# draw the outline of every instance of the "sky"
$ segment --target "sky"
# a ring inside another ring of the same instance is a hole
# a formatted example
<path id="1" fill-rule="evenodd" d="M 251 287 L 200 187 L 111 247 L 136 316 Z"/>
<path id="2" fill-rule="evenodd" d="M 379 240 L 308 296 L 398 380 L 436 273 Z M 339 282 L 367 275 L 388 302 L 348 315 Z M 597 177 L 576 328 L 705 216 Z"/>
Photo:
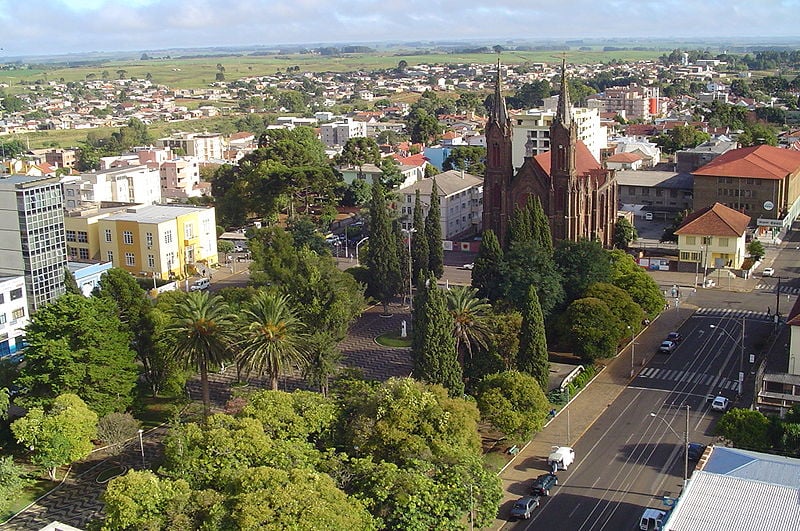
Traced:
<path id="1" fill-rule="evenodd" d="M 369 0 L 0 0 L 0 58 L 86 52 L 142 51 L 174 48 L 319 43 L 348 43 L 393 41 L 495 39 L 501 44 L 507 39 L 586 38 L 689 38 L 800 37 L 800 0 Z"/>

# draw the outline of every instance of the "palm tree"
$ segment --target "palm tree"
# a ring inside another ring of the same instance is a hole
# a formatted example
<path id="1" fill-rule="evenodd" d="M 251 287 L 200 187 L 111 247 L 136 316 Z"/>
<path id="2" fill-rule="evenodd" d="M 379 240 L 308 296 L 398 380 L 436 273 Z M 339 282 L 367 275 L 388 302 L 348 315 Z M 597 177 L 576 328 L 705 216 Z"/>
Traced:
<path id="1" fill-rule="evenodd" d="M 208 380 L 208 368 L 217 366 L 231 357 L 230 349 L 236 316 L 230 313 L 228 306 L 219 295 L 210 296 L 205 291 L 196 291 L 188 294 L 184 300 L 175 306 L 173 323 L 166 330 L 177 335 L 177 340 L 173 352 L 177 359 L 185 365 L 197 368 L 200 372 L 202 396 L 204 407 L 204 417 L 207 418 L 210 412 L 210 398 Z"/>
<path id="2" fill-rule="evenodd" d="M 308 348 L 307 335 L 304 324 L 297 318 L 287 296 L 264 291 L 260 291 L 255 297 L 250 307 L 244 310 L 245 317 L 249 322 L 244 332 L 244 337 L 240 343 L 241 349 L 239 356 L 239 361 L 247 372 L 255 370 L 260 377 L 265 373 L 269 375 L 272 389 L 278 391 L 278 380 L 281 374 L 288 372 L 293 365 L 303 365 L 307 363 Z"/>
<path id="3" fill-rule="evenodd" d="M 485 317 L 491 308 L 487 300 L 477 297 L 478 289 L 468 286 L 456 286 L 446 292 L 448 308 L 454 319 L 454 327 L 453 332 L 456 342 L 456 352 L 462 365 L 465 360 L 462 351 L 464 347 L 471 358 L 474 344 L 486 348 L 490 330 L 486 322 Z"/>

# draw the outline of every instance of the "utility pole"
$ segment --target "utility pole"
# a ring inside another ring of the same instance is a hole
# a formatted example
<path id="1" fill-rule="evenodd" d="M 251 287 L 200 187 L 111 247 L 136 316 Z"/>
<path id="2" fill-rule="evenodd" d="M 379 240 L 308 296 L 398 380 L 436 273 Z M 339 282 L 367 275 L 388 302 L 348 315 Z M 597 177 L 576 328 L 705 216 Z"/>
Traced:
<path id="1" fill-rule="evenodd" d="M 684 445 L 685 443 L 684 453 L 684 483 L 683 487 L 684 491 L 685 491 L 688 480 L 688 464 L 689 442 L 689 414 L 690 406 L 685 404 L 686 412 L 685 436 Z"/>
<path id="2" fill-rule="evenodd" d="M 744 378 L 743 367 L 743 362 L 745 350 L 745 329 L 746 319 L 742 316 L 742 326 L 741 347 L 739 363 L 739 378 L 738 393 L 740 397 L 743 393 L 743 382 Z"/>

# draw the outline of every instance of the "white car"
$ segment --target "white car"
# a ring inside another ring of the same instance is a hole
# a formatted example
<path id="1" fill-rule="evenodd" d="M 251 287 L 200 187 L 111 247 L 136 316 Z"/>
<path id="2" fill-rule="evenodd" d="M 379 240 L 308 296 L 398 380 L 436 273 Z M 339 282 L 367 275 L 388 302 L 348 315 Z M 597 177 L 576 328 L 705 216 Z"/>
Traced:
<path id="1" fill-rule="evenodd" d="M 773 277 L 775 272 L 773 267 L 768 267 L 764 269 L 762 273 L 762 277 Z"/>
<path id="2" fill-rule="evenodd" d="M 717 396 L 712 402 L 711 409 L 715 411 L 724 412 L 728 409 L 730 402 L 726 397 L 721 396 Z"/>
<path id="3" fill-rule="evenodd" d="M 461 268 L 467 270 L 473 270 L 474 268 L 474 263 L 466 263 L 468 264 L 464 264 Z"/>
<path id="4" fill-rule="evenodd" d="M 202 278 L 195 281 L 190 287 L 190 291 L 198 291 L 207 289 L 210 285 L 210 280 L 206 278 Z"/>

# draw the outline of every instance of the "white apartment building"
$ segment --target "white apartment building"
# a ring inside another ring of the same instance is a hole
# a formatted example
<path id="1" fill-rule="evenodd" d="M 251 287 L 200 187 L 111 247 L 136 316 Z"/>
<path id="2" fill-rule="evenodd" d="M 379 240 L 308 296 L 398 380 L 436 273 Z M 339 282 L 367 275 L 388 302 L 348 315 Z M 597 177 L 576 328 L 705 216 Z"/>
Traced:
<path id="1" fill-rule="evenodd" d="M 0 276 L 0 359 L 17 354 L 24 345 L 24 331 L 29 322 L 29 316 L 24 276 L 20 275 L 13 276 Z"/>
<path id="2" fill-rule="evenodd" d="M 95 202 L 112 202 L 153 204 L 161 201 L 161 185 L 159 169 L 145 165 L 125 166 L 75 176 L 66 176 L 61 179 L 64 186 L 65 206 L 68 210 L 80 207 L 83 204 Z"/>
<path id="3" fill-rule="evenodd" d="M 625 87 L 610 87 L 596 97 L 587 101 L 588 107 L 598 109 L 604 112 L 616 112 L 622 114 L 629 120 L 646 120 L 659 113 L 659 87 L 641 87 L 633 84 Z"/>
<path id="4" fill-rule="evenodd" d="M 165 199 L 184 199 L 190 197 L 197 197 L 203 194 L 197 187 L 200 182 L 199 162 L 196 158 L 182 157 L 163 162 L 159 168 L 161 188 L 161 196 Z"/>
<path id="5" fill-rule="evenodd" d="M 550 151 L 550 129 L 556 113 L 554 108 L 543 109 L 531 109 L 524 113 L 511 116 L 513 130 L 512 143 L 512 164 L 516 169 L 522 166 L 529 145 L 533 156 Z M 579 138 L 599 162 L 601 155 L 601 150 L 607 148 L 607 128 L 601 125 L 598 109 L 578 108 L 572 108 L 572 117 L 576 124 Z"/>
<path id="6" fill-rule="evenodd" d="M 358 121 L 348 118 L 343 121 L 339 121 L 320 125 L 320 134 L 322 142 L 328 147 L 340 146 L 344 146 L 349 138 L 367 137 L 367 123 Z"/>
<path id="7" fill-rule="evenodd" d="M 480 233 L 482 229 L 483 191 L 483 178 L 455 170 L 450 170 L 430 178 L 422 179 L 411 185 L 396 191 L 400 218 L 403 228 L 408 229 L 412 228 L 416 193 L 419 189 L 421 202 L 426 217 L 430 206 L 434 179 L 436 183 L 441 215 L 441 232 L 444 240 L 452 240 Z"/>
<path id="8" fill-rule="evenodd" d="M 12 175 L 0 177 L 0 276 L 24 276 L 29 313 L 41 307 L 64 293 L 64 274 L 67 263 L 64 217 L 64 201 L 62 185 L 57 177 L 37 177 L 21 175 Z"/>
<path id="9" fill-rule="evenodd" d="M 223 142 L 223 135 L 215 133 L 189 133 L 183 132 L 176 133 L 169 137 L 158 139 L 156 143 L 158 147 L 169 148 L 174 152 L 182 153 L 190 157 L 195 157 L 202 162 L 217 161 L 222 160 L 224 147 Z"/>

